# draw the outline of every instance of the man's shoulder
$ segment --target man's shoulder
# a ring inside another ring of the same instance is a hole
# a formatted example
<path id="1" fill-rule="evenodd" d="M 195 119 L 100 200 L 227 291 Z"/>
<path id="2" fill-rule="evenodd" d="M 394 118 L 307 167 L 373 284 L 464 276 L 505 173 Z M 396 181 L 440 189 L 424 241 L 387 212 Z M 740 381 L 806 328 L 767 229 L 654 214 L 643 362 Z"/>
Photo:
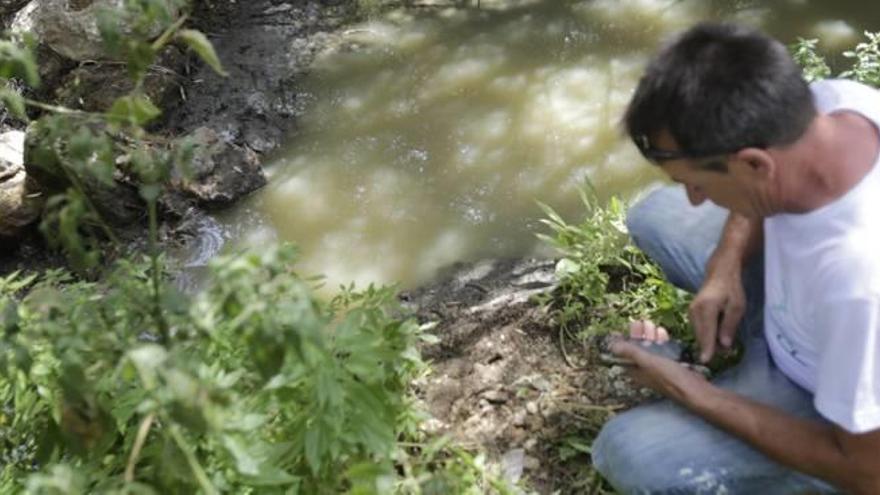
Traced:
<path id="1" fill-rule="evenodd" d="M 877 89 L 859 82 L 847 79 L 826 79 L 811 83 L 810 87 L 817 107 L 821 112 L 830 112 L 840 108 L 860 109 L 865 107 L 880 106 L 880 93 Z"/>

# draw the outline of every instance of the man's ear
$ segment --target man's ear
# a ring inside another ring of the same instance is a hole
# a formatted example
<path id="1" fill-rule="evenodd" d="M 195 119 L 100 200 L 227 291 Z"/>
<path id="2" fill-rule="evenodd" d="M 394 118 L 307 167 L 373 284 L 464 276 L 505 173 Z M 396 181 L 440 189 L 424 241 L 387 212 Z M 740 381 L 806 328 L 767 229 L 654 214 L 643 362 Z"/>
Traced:
<path id="1" fill-rule="evenodd" d="M 740 171 L 764 180 L 773 178 L 777 172 L 777 164 L 773 156 L 765 150 L 760 148 L 745 148 L 735 153 L 733 162 L 737 167 L 741 167 Z"/>

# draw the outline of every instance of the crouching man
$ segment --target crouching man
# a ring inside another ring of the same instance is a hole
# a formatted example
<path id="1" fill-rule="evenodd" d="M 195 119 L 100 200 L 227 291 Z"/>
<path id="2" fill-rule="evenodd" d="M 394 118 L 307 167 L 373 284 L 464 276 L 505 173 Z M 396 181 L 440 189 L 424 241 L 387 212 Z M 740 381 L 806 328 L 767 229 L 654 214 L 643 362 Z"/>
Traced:
<path id="1" fill-rule="evenodd" d="M 680 185 L 657 190 L 632 208 L 628 221 L 633 240 L 661 265 L 671 282 L 697 293 L 689 312 L 704 361 L 739 338 L 746 352 L 740 364 L 711 382 L 675 363 L 648 353 L 633 343 L 617 342 L 612 351 L 637 363 L 632 372 L 637 380 L 669 398 L 622 413 L 606 425 L 594 444 L 593 461 L 600 472 L 622 493 L 835 493 L 880 494 L 880 167 L 879 162 L 880 92 L 852 81 L 832 80 L 807 85 L 783 44 L 751 29 L 732 25 L 700 24 L 678 37 L 652 60 L 625 113 L 625 129 L 644 156 Z M 637 337 L 663 340 L 666 331 L 648 322 L 636 322 L 630 331 Z"/>

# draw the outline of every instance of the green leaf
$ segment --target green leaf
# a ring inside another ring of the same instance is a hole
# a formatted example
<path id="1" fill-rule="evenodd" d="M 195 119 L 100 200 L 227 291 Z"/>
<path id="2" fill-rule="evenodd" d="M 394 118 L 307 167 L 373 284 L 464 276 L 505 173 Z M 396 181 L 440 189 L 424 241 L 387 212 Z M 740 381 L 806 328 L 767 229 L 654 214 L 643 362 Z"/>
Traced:
<path id="1" fill-rule="evenodd" d="M 237 437 L 226 434 L 223 438 L 223 444 L 229 453 L 235 458 L 237 470 L 242 474 L 256 476 L 259 472 L 260 464 L 260 460 L 250 452 L 246 443 Z"/>
<path id="2" fill-rule="evenodd" d="M 128 95 L 120 98 L 116 100 L 107 114 L 108 118 L 112 123 L 142 126 L 160 115 L 161 111 L 145 96 L 141 95 Z"/>
<path id="3" fill-rule="evenodd" d="M 313 424 L 309 426 L 305 434 L 305 440 L 304 444 L 305 456 L 312 473 L 316 475 L 321 472 L 321 467 L 324 448 L 323 444 L 324 440 L 323 429 L 326 425 L 319 418 Z"/>
<path id="4" fill-rule="evenodd" d="M 180 31 L 177 35 L 187 46 L 198 54 L 200 58 L 210 66 L 217 73 L 225 77 L 229 74 L 223 69 L 219 59 L 211 43 L 203 33 L 195 30 L 186 29 Z"/>
<path id="5" fill-rule="evenodd" d="M 113 157 L 112 144 L 106 134 L 94 134 L 87 126 L 82 126 L 69 137 L 68 151 L 69 163 L 77 172 L 94 178 L 104 185 L 110 187 L 115 186 L 114 173 L 116 169 Z"/>
<path id="6" fill-rule="evenodd" d="M 12 115 L 17 118 L 27 121 L 28 117 L 26 113 L 26 109 L 23 97 L 12 89 L 6 88 L 0 90 L 0 99 Z"/>
<path id="7" fill-rule="evenodd" d="M 18 306 L 14 301 L 6 299 L 7 300 L 0 300 L 0 337 L 6 337 L 18 331 L 20 319 L 18 312 Z"/>
<path id="8" fill-rule="evenodd" d="M 23 80 L 31 87 L 37 87 L 40 83 L 40 79 L 35 58 L 30 50 L 21 47 L 8 40 L 0 40 L 0 77 L 9 78 L 19 78 Z"/>
<path id="9" fill-rule="evenodd" d="M 580 269 L 580 265 L 574 261 L 567 258 L 561 258 L 557 263 L 555 268 L 555 272 L 558 276 L 563 277 L 570 274 L 577 273 Z"/>
<path id="10" fill-rule="evenodd" d="M 168 356 L 167 352 L 162 346 L 154 344 L 147 344 L 130 351 L 126 354 L 129 360 L 135 367 L 145 388 L 149 390 L 155 388 L 158 384 L 158 375 L 160 367 L 164 364 Z"/>
<path id="11" fill-rule="evenodd" d="M 577 451 L 586 454 L 592 454 L 592 449 L 591 445 L 587 442 L 579 438 L 573 437 L 568 437 L 565 441 L 568 446 Z"/>

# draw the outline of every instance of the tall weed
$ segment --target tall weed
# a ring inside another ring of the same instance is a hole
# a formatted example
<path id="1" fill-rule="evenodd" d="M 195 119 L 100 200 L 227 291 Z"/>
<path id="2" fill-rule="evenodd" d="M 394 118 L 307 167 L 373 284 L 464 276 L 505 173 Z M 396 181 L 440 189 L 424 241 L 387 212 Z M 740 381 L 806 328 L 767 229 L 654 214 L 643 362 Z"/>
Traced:
<path id="1" fill-rule="evenodd" d="M 561 256 L 556 266 L 559 284 L 555 291 L 541 300 L 549 307 L 560 326 L 568 333 L 583 336 L 599 335 L 613 331 L 626 331 L 628 320 L 648 318 L 664 326 L 681 338 L 692 339 L 686 329 L 686 311 L 690 298 L 686 293 L 666 282 L 660 268 L 648 259 L 629 239 L 625 223 L 625 205 L 620 199 L 612 198 L 606 206 L 600 205 L 593 193 L 581 191 L 580 196 L 586 211 L 584 219 L 578 224 L 568 224 L 549 206 L 541 205 L 546 217 L 541 221 L 551 229 L 551 235 L 538 234 L 539 238 L 555 248 Z"/>

